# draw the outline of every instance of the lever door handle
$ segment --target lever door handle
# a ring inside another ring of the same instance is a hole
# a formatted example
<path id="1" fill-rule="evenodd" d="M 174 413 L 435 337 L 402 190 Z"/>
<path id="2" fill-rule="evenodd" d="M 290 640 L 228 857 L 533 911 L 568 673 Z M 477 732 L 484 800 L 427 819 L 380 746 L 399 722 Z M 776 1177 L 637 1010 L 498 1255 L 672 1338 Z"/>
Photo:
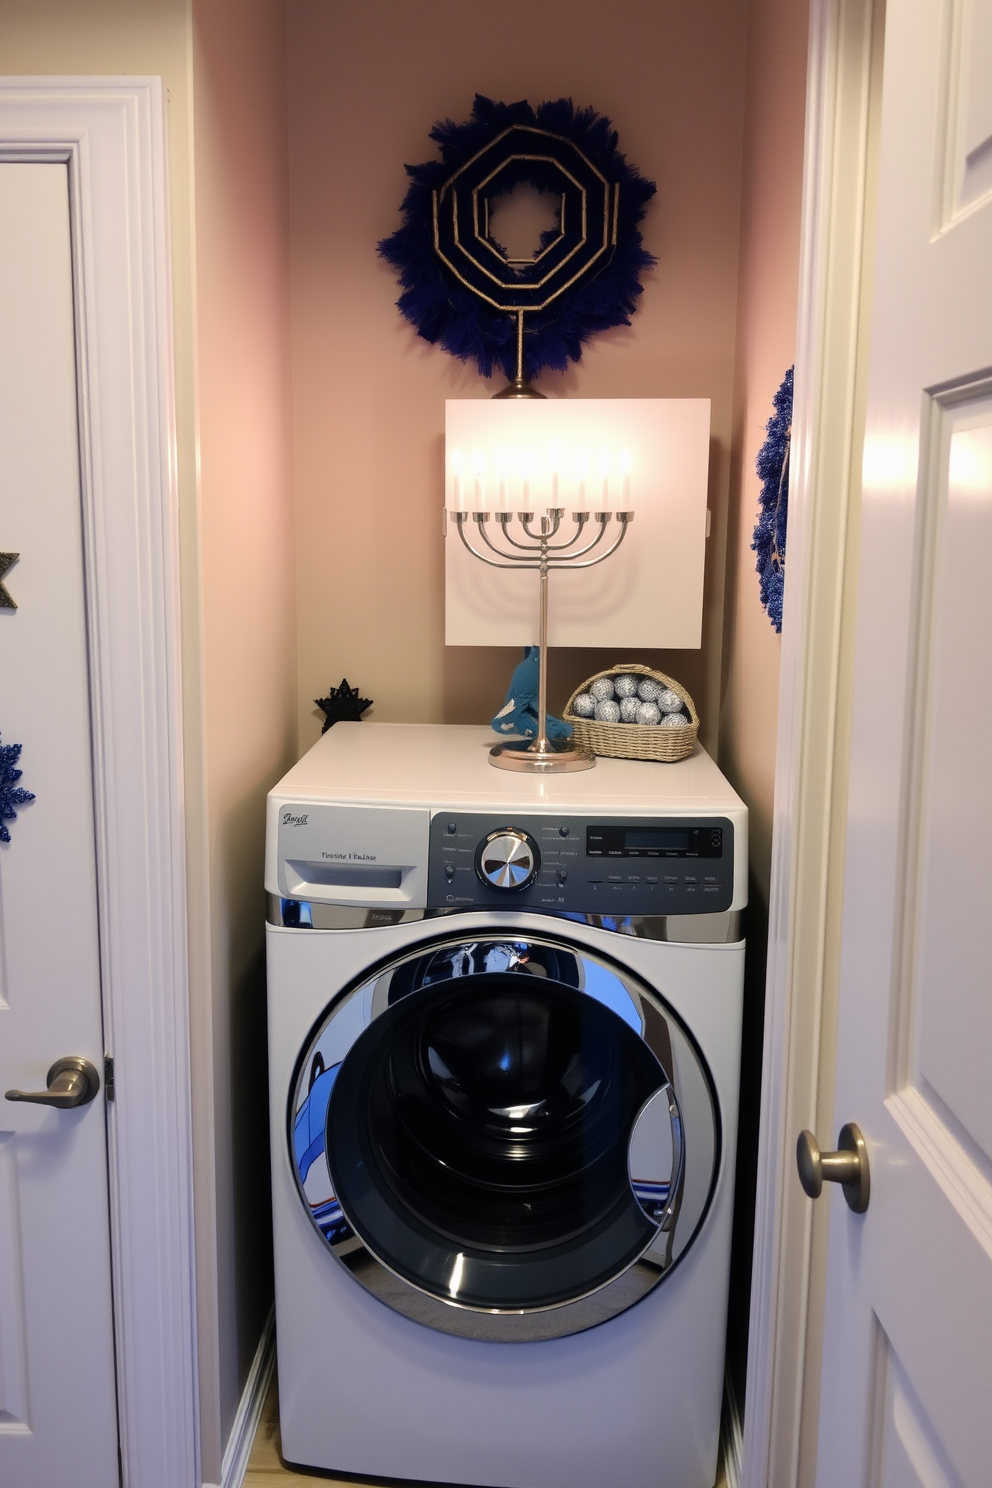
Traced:
<path id="1" fill-rule="evenodd" d="M 866 1144 L 859 1128 L 851 1122 L 842 1127 L 838 1140 L 839 1151 L 822 1153 L 813 1134 L 807 1130 L 802 1131 L 797 1141 L 796 1157 L 800 1182 L 806 1194 L 814 1199 L 820 1196 L 824 1182 L 836 1182 L 842 1185 L 847 1204 L 855 1213 L 862 1213 L 867 1209 L 870 1195 L 870 1171 Z"/>
<path id="2" fill-rule="evenodd" d="M 57 1060 L 50 1069 L 47 1076 L 47 1089 L 43 1091 L 8 1090 L 4 1096 L 9 1101 L 41 1104 L 63 1109 L 84 1105 L 93 1100 L 100 1088 L 100 1078 L 94 1065 L 83 1057 L 69 1056 Z"/>

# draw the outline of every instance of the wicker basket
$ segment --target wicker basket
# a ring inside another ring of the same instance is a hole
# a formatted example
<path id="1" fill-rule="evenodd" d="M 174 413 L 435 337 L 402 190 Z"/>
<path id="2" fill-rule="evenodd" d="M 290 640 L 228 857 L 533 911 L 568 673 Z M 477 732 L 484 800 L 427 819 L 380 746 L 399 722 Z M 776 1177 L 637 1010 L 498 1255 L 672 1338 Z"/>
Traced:
<path id="1" fill-rule="evenodd" d="M 573 692 L 564 710 L 563 717 L 572 726 L 575 743 L 589 748 L 598 756 L 669 762 L 675 762 L 692 754 L 700 722 L 692 698 L 677 681 L 660 672 L 639 664 L 631 663 L 610 668 L 589 679 Z M 627 673 L 652 678 L 681 697 L 691 718 L 682 728 L 624 723 L 609 723 L 577 716 L 573 710 L 574 698 L 588 690 L 594 681 L 601 677 L 613 678 Z"/>

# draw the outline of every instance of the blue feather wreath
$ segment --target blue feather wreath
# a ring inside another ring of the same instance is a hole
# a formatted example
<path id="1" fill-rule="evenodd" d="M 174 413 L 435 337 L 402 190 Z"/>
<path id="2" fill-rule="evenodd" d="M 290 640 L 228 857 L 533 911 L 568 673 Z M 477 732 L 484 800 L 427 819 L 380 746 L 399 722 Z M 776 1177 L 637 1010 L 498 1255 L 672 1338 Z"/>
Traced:
<path id="1" fill-rule="evenodd" d="M 625 161 L 610 120 L 589 108 L 576 108 L 569 98 L 546 102 L 534 109 L 525 101 L 505 105 L 476 94 L 471 117 L 467 122 L 439 121 L 429 133 L 439 146 L 441 159 L 405 167 L 411 183 L 402 205 L 403 223 L 396 232 L 379 243 L 378 252 L 396 269 L 403 292 L 396 304 L 422 337 L 465 362 L 474 361 L 485 378 L 499 368 L 510 378 L 516 370 L 516 325 L 512 316 L 485 303 L 444 264 L 434 249 L 434 197 L 457 171 L 512 126 L 535 126 L 572 143 L 618 191 L 615 244 L 591 272 L 558 296 L 545 310 L 527 314 L 524 356 L 524 374 L 530 379 L 546 368 L 564 372 L 570 362 L 581 360 L 583 345 L 598 332 L 629 323 L 642 290 L 640 275 L 657 261 L 644 249 L 639 227 L 656 186 Z M 507 181 L 547 188 L 539 164 L 519 164 Z M 553 234 L 545 234 L 541 247 L 546 247 Z"/>
<path id="2" fill-rule="evenodd" d="M 787 528 L 794 368 L 789 368 L 773 400 L 775 412 L 766 425 L 766 438 L 756 458 L 756 471 L 762 485 L 759 501 L 759 514 L 751 548 L 757 554 L 756 568 L 759 578 L 760 601 L 778 633 L 782 628 Z"/>

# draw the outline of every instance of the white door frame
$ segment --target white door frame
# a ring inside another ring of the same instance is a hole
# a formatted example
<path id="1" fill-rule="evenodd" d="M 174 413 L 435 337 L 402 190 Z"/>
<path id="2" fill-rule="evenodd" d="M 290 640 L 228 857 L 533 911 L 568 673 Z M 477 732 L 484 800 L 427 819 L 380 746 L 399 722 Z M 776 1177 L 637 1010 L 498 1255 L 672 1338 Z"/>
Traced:
<path id="1" fill-rule="evenodd" d="M 826 1210 L 805 1198 L 796 1179 L 795 1142 L 800 1129 L 833 1131 L 832 1087 L 850 675 L 849 649 L 860 485 L 866 340 L 883 0 L 812 0 L 787 575 L 776 771 L 760 1144 L 742 1474 L 743 1488 L 791 1488 L 810 1481 L 816 1446 Z"/>
<path id="2" fill-rule="evenodd" d="M 109 1175 L 120 1435 L 124 1488 L 194 1488 L 199 1481 L 192 1221 L 192 1180 L 180 669 L 178 515 L 164 97 L 159 78 L 0 78 L 0 160 L 64 162 L 68 172 L 76 325 L 81 480 L 91 698 L 103 1012 L 106 1047 L 115 1060 L 116 1100 L 108 1107 Z"/>

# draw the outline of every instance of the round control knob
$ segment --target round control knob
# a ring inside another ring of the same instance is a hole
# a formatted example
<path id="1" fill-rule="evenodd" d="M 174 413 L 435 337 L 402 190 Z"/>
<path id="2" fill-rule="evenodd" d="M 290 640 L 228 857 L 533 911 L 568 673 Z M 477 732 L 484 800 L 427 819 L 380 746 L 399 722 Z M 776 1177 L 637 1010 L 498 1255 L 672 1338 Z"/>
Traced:
<path id="1" fill-rule="evenodd" d="M 540 861 L 537 846 L 524 831 L 514 828 L 505 828 L 492 832 L 480 846 L 476 859 L 476 867 L 482 881 L 493 888 L 501 890 L 519 890 L 529 886 L 539 871 Z"/>

